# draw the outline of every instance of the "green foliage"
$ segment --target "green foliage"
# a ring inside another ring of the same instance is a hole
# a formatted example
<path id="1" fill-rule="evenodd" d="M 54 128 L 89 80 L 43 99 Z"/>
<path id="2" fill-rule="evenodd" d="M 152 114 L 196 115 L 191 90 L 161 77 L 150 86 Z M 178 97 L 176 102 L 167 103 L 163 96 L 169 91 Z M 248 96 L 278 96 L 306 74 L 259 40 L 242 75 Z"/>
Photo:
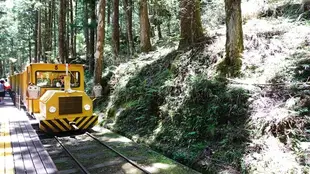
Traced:
<path id="1" fill-rule="evenodd" d="M 298 62 L 296 69 L 294 71 L 294 80 L 299 81 L 308 81 L 308 79 L 310 75 L 310 60 L 303 58 L 301 58 Z"/>
<path id="2" fill-rule="evenodd" d="M 214 156 L 217 159 L 230 163 L 234 162 L 238 167 L 244 145 L 247 139 L 248 134 L 244 127 L 247 117 L 247 101 L 248 95 L 246 91 L 240 89 L 228 88 L 224 82 L 207 80 L 202 78 L 198 78 L 193 80 L 193 89 L 190 94 L 189 98 L 185 103 L 182 109 L 178 110 L 173 119 L 170 119 L 164 123 L 162 133 L 161 131 L 156 140 L 160 142 L 159 144 L 169 144 L 169 146 L 174 148 L 167 149 L 168 152 L 177 148 L 188 147 L 187 151 L 192 151 L 196 154 L 203 150 L 206 146 L 216 147 L 217 151 Z M 178 159 L 180 158 L 179 154 L 172 153 L 173 158 Z M 188 163 L 185 157 L 183 162 Z"/>
<path id="3" fill-rule="evenodd" d="M 11 1 L 12 5 L 7 0 L 6 4 L 10 4 L 11 5 L 4 6 L 5 10 L 7 13 L 6 15 L 0 18 L 0 36 L 1 40 L 0 45 L 0 59 L 4 59 L 8 60 L 11 58 L 17 59 L 16 66 L 16 71 L 21 71 L 26 63 L 29 62 L 29 51 L 34 48 L 31 46 L 29 50 L 29 43 L 34 44 L 34 39 L 33 32 L 36 31 L 32 28 L 35 26 L 35 19 L 34 15 L 36 14 L 36 10 L 44 8 L 42 3 L 36 1 L 28 0 L 14 0 L 16 1 Z"/>
<path id="4" fill-rule="evenodd" d="M 171 60 L 161 60 L 151 65 L 144 67 L 141 72 L 129 81 L 125 88 L 118 93 L 114 108 L 109 109 L 120 111 L 119 115 L 115 114 L 113 115 L 117 115 L 115 123 L 115 130 L 122 132 L 126 132 L 127 135 L 132 136 L 138 134 L 142 137 L 147 135 L 150 136 L 158 124 L 160 119 L 160 112 L 159 107 L 163 102 L 164 97 L 162 94 L 162 89 L 161 87 L 167 79 L 169 79 L 172 75 L 169 69 L 164 69 L 161 65 L 169 66 Z"/>
<path id="5" fill-rule="evenodd" d="M 41 12 L 41 27 L 42 53 L 46 53 L 46 58 L 52 63 L 56 63 L 58 55 L 58 37 L 59 1 L 52 1 L 54 5 L 49 4 L 50 1 L 16 0 L 1 2 L 0 13 L 0 60 L 14 58 L 18 60 L 15 64 L 16 66 L 16 71 L 21 71 L 26 64 L 35 57 L 35 43 L 37 39 L 36 32 L 38 30 L 36 21 L 39 9 Z M 178 37 L 179 33 L 178 4 L 176 0 L 168 0 L 166 1 L 157 1 L 149 2 L 149 11 L 151 19 L 152 33 L 156 33 L 156 27 L 160 24 L 161 32 L 164 38 L 168 40 L 172 37 Z M 69 58 L 83 60 L 78 63 L 87 63 L 86 54 L 85 29 L 92 29 L 97 27 L 97 21 L 85 19 L 85 4 L 98 3 L 98 1 L 88 0 L 75 0 L 73 6 L 74 14 L 73 21 L 67 18 L 66 23 L 66 28 L 70 30 L 75 30 L 76 42 L 76 55 L 77 59 L 73 58 L 70 52 Z M 119 58 L 115 59 L 112 55 L 111 41 L 112 29 L 111 20 L 106 29 L 106 40 L 104 65 L 106 66 L 118 64 L 128 60 L 128 46 L 124 12 L 123 7 L 123 3 L 120 3 L 119 24 L 120 22 L 120 46 L 121 48 Z M 138 1 L 133 1 L 133 12 L 132 16 L 133 28 L 133 33 L 135 49 L 134 56 L 130 56 L 131 58 L 136 57 L 139 52 L 140 36 L 140 32 L 138 29 L 140 26 Z M 52 30 L 52 43 L 43 42 L 50 31 L 46 30 Z M 53 9 L 53 26 L 49 29 L 49 12 Z M 152 42 L 157 43 L 158 37 L 153 35 Z M 49 45 L 51 50 L 44 50 L 47 43 Z M 112 8 L 112 1 L 106 3 Z M 69 38 L 72 36 L 71 31 L 69 31 Z M 90 19 L 90 10 L 88 16 Z M 113 13 L 111 13 L 111 18 Z"/>
<path id="6" fill-rule="evenodd" d="M 108 115 L 115 118 L 114 130 L 129 137 L 138 137 L 137 141 L 143 141 L 159 151 L 185 164 L 190 165 L 201 151 L 207 146 L 217 148 L 214 157 L 226 163 L 231 163 L 234 167 L 241 168 L 241 159 L 248 134 L 244 127 L 246 123 L 248 106 L 247 101 L 248 97 L 248 93 L 241 89 L 228 87 L 226 81 L 213 79 L 209 80 L 199 76 L 194 76 L 186 82 L 191 86 L 191 90 L 180 108 L 175 111 L 171 108 L 167 110 L 163 109 L 167 101 L 167 96 L 176 95 L 173 94 L 170 86 L 165 85 L 168 81 L 176 77 L 176 71 L 172 63 L 181 57 L 177 54 L 170 54 L 164 58 L 147 65 L 138 73 L 131 78 L 125 87 L 115 93 L 116 99 L 113 106 L 108 110 Z M 213 165 L 204 171 L 214 171 L 217 167 Z"/>
<path id="7" fill-rule="evenodd" d="M 85 91 L 89 96 L 92 92 L 93 82 L 92 76 L 88 70 L 86 70 L 84 74 L 86 84 L 85 82 L 86 86 L 85 87 Z"/>

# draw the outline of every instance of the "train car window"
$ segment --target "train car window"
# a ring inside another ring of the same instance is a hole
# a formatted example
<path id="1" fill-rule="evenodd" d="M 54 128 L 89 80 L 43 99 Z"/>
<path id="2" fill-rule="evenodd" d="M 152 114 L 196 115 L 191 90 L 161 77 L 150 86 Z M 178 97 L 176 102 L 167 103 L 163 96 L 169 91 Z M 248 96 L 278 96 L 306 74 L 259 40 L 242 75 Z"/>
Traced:
<path id="1" fill-rule="evenodd" d="M 36 78 L 35 76 L 36 85 L 40 87 L 47 88 L 58 88 L 56 83 L 60 83 L 62 78 L 66 75 L 66 72 L 64 71 L 36 71 Z M 70 85 L 74 88 L 80 86 L 80 73 L 77 71 L 71 71 L 69 73 L 71 77 Z"/>

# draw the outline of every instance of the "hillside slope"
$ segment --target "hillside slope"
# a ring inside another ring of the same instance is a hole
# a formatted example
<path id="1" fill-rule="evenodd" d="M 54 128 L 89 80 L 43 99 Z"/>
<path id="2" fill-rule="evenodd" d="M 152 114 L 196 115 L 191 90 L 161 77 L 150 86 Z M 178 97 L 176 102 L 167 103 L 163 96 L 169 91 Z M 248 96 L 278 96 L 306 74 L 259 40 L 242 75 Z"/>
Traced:
<path id="1" fill-rule="evenodd" d="M 271 18 L 249 19 L 244 23 L 244 38 L 245 50 L 243 56 L 242 78 L 234 79 L 227 79 L 216 76 L 216 66 L 224 56 L 225 40 L 225 27 L 221 26 L 210 34 L 214 39 L 211 45 L 202 45 L 190 51 L 179 51 L 174 47 L 162 47 L 151 53 L 130 61 L 110 70 L 113 74 L 108 83 L 111 89 L 109 95 L 102 105 L 104 116 L 103 125 L 138 142 L 142 142 L 176 160 L 194 168 L 204 173 L 224 172 L 231 173 L 310 173 L 310 139 L 309 133 L 310 96 L 310 87 L 308 83 L 310 58 L 310 28 L 307 22 L 298 21 L 284 17 Z"/>

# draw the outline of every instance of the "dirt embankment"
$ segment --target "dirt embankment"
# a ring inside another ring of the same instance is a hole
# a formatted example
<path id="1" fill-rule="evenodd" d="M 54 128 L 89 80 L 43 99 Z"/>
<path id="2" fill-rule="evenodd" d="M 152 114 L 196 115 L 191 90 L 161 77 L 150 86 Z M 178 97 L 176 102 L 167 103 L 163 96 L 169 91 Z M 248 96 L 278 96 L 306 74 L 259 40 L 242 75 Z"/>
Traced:
<path id="1" fill-rule="evenodd" d="M 310 75 L 309 60 L 310 27 L 305 22 L 286 17 L 277 16 L 277 18 L 248 19 L 244 25 L 244 38 L 245 50 L 243 56 L 242 77 L 237 79 L 216 79 L 216 65 L 224 57 L 225 41 L 225 27 L 209 32 L 215 39 L 211 44 L 187 52 L 173 51 L 174 48 L 168 49 L 160 48 L 154 52 L 118 66 L 113 72 L 113 76 L 109 82 L 111 89 L 110 95 L 105 102 L 105 126 L 138 142 L 142 142 L 178 161 L 204 172 L 225 172 L 274 173 L 299 173 L 309 171 L 309 137 L 308 133 L 310 108 L 309 85 L 305 83 Z M 213 152 L 208 155 L 203 153 L 208 147 Z"/>

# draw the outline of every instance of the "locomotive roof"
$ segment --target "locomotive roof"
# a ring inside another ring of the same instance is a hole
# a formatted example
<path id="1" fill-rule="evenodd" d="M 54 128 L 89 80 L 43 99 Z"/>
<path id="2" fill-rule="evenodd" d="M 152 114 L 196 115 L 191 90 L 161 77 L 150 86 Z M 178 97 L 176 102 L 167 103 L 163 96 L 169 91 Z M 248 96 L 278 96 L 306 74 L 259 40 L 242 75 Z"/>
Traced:
<path id="1" fill-rule="evenodd" d="M 60 63 L 56 64 L 52 63 L 32 63 L 26 66 L 33 65 L 66 65 L 66 64 Z M 70 66 L 71 65 L 80 66 L 84 66 L 84 64 L 68 64 Z"/>

